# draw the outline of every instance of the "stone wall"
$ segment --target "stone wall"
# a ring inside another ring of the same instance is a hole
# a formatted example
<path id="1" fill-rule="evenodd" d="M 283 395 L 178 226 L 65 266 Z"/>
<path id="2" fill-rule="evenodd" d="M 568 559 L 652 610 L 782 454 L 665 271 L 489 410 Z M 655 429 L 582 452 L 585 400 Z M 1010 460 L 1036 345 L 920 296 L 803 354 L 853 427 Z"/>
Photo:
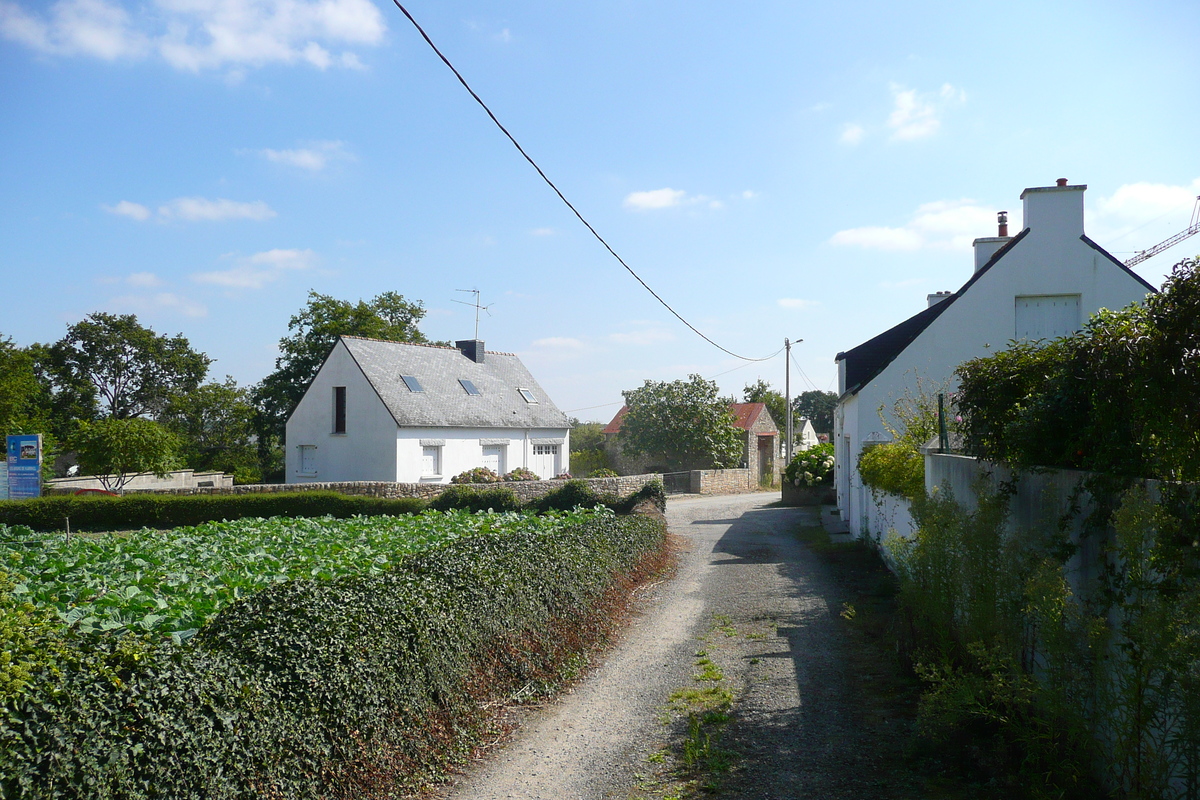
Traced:
<path id="1" fill-rule="evenodd" d="M 691 493 L 709 495 L 739 494 L 758 491 L 758 483 L 756 474 L 751 469 L 728 469 L 724 470 L 694 470 L 690 472 Z"/>
<path id="2" fill-rule="evenodd" d="M 300 484 L 256 484 L 220 487 L 133 490 L 127 494 L 145 491 L 158 494 L 181 495 L 231 495 L 277 493 L 303 491 L 332 491 L 344 494 L 377 497 L 393 499 L 414 497 L 427 499 L 437 496 L 452 484 L 378 482 L 374 481 L 354 481 L 350 482 L 320 482 Z M 582 479 L 599 493 L 625 497 L 637 491 L 650 481 L 661 479 L 657 473 L 606 478 Z M 534 481 L 482 484 L 472 484 L 470 488 L 483 489 L 502 487 L 510 488 L 523 503 L 540 497 L 563 485 L 563 479 Z"/>
<path id="3" fill-rule="evenodd" d="M 233 476 L 220 472 L 196 472 L 190 469 L 172 471 L 162 478 L 150 473 L 140 473 L 130 478 L 123 488 L 123 492 L 146 491 L 187 490 L 202 488 L 229 488 L 233 486 Z M 44 485 L 44 494 L 69 494 L 82 489 L 104 489 L 99 477 L 88 475 L 49 479 Z"/>

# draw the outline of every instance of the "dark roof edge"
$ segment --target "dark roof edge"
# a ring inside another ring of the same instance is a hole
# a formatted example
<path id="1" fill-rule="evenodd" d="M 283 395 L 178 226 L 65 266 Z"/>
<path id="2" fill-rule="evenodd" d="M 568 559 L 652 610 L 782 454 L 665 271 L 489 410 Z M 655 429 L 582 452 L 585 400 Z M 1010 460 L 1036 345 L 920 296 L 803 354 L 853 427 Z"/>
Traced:
<path id="1" fill-rule="evenodd" d="M 1094 249 L 1136 280 L 1151 292 L 1156 294 L 1160 291 L 1145 280 L 1122 262 L 1117 259 L 1102 247 L 1089 238 L 1086 234 L 1082 234 L 1080 238 L 1083 242 Z"/>

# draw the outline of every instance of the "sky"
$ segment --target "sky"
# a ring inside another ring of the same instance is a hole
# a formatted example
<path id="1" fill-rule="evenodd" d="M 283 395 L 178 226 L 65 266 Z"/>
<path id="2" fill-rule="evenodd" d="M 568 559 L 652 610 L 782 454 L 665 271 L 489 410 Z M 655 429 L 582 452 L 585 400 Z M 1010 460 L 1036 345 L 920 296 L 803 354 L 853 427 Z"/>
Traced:
<path id="1" fill-rule="evenodd" d="M 477 334 L 491 350 L 517 353 L 558 406 L 578 419 L 606 421 L 620 408 L 622 391 L 700 373 L 732 396 L 760 378 L 784 390 L 784 338 L 794 341 L 791 391 L 836 390 L 836 356 L 925 308 L 927 293 L 957 289 L 971 276 L 971 239 L 996 235 L 996 211 L 1008 210 L 1014 234 L 1020 227 L 1020 193 L 1063 177 L 1084 185 L 1087 235 L 1122 260 L 1188 227 L 1200 186 L 1200 6 L 1192 0 L 1136 2 L 752 2 L 594 0 L 588 3 L 407 0 L 406 7 L 527 152 L 624 261 L 684 318 L 726 351 L 703 341 L 662 307 L 589 232 L 512 146 L 392 3 L 375 0 L 0 0 L 0 333 L 20 345 L 59 340 L 68 326 L 94 312 L 131 313 L 158 333 L 183 336 L 214 360 L 209 377 L 253 384 L 273 370 L 279 340 L 312 291 L 353 302 L 393 290 L 426 307 L 421 330 L 435 341 L 475 337 L 474 289 L 485 307 Z M 1180 259 L 1200 253 L 1200 235 L 1135 267 L 1155 287 Z"/>

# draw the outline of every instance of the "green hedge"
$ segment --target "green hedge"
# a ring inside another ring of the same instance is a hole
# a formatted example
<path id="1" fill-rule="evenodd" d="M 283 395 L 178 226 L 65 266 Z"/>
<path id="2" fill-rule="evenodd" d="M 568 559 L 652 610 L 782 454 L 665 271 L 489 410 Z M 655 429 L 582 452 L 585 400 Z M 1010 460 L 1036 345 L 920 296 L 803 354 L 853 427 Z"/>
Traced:
<path id="1" fill-rule="evenodd" d="M 280 583 L 223 609 L 187 646 L 156 645 L 134 638 L 62 634 L 57 648 L 71 651 L 57 661 L 73 668 L 41 670 L 0 712 L 0 796 L 31 798 L 105 798 L 392 797 L 418 787 L 450 759 L 463 755 L 482 728 L 482 703 L 553 682 L 612 629 L 614 588 L 660 558 L 666 541 L 663 523 L 647 517 L 604 515 L 551 535 L 528 532 L 476 535 L 415 555 L 381 576 Z"/>
<path id="2" fill-rule="evenodd" d="M 143 528 L 170 528 L 201 524 L 205 522 L 246 518 L 333 516 L 343 518 L 359 515 L 373 516 L 416 513 L 426 508 L 426 501 L 415 498 L 389 499 L 344 495 L 324 490 L 265 494 L 180 496 L 143 493 L 120 497 L 94 496 L 52 496 L 28 500 L 0 501 L 0 524 L 25 526 L 40 531 L 63 530 L 68 517 L 71 529 L 101 531 Z"/>

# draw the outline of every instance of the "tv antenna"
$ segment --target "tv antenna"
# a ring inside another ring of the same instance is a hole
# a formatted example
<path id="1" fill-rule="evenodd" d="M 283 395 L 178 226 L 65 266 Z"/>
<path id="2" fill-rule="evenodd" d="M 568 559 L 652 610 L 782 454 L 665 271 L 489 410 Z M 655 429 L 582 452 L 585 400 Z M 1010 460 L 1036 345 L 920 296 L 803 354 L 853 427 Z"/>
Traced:
<path id="1" fill-rule="evenodd" d="M 480 311 L 486 312 L 490 318 L 491 315 L 489 310 L 492 304 L 486 306 L 480 305 L 480 291 L 477 289 L 469 289 L 467 290 L 457 289 L 454 291 L 469 293 L 473 293 L 475 298 L 473 303 L 456 300 L 452 300 L 454 302 L 470 306 L 475 308 L 475 333 L 474 338 L 478 341 L 479 333 L 479 325 Z"/>

